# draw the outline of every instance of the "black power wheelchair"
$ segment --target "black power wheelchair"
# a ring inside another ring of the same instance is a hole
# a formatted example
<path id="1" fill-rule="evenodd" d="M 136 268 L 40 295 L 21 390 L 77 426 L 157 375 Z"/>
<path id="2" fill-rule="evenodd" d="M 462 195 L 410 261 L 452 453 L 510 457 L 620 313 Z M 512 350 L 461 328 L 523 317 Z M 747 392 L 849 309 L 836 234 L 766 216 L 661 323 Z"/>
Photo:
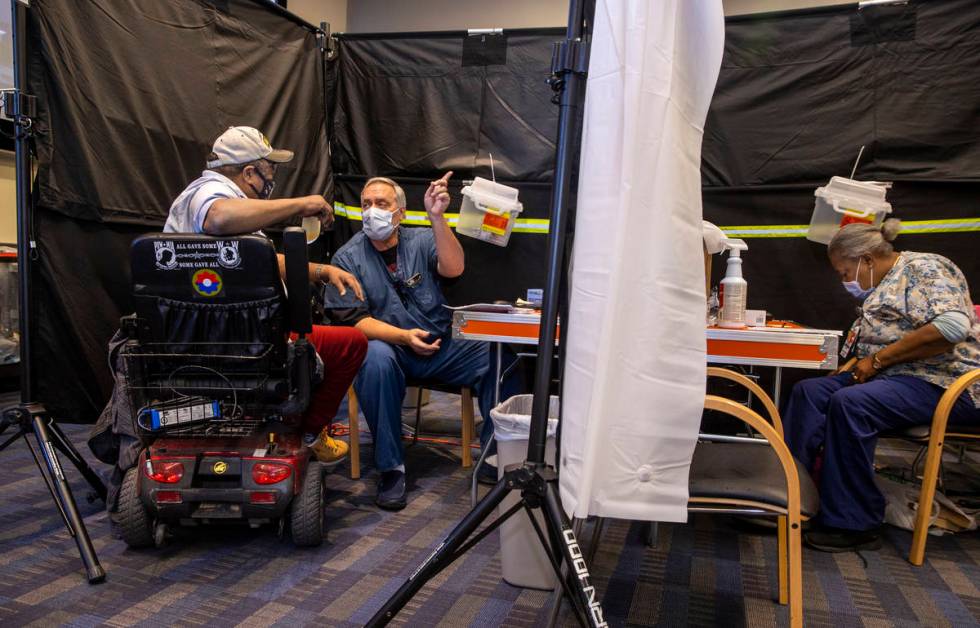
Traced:
<path id="1" fill-rule="evenodd" d="M 145 444 L 137 465 L 126 472 L 120 492 L 118 511 L 123 540 L 131 547 L 161 545 L 169 526 L 240 522 L 256 527 L 272 523 L 282 535 L 287 527 L 296 546 L 316 546 L 322 542 L 324 524 L 323 469 L 303 443 L 297 419 L 309 403 L 311 390 L 318 382 L 318 355 L 305 337 L 312 328 L 305 234 L 298 227 L 285 230 L 286 286 L 282 283 L 275 249 L 268 239 L 254 235 L 226 238 L 181 234 L 152 234 L 137 238 L 130 249 L 135 313 L 121 320 L 129 339 L 122 352 L 136 432 Z M 299 336 L 289 343 L 290 332 Z"/>

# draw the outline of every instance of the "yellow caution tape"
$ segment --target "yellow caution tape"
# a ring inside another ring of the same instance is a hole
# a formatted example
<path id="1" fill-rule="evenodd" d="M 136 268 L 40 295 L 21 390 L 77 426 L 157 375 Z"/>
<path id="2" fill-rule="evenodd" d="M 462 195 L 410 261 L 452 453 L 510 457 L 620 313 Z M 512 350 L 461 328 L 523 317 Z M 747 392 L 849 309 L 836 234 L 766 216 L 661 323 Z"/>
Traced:
<path id="1" fill-rule="evenodd" d="M 526 219 L 518 218 L 512 231 L 518 233 L 534 233 L 547 234 L 550 222 L 548 219 Z M 336 202 L 334 206 L 335 216 L 361 221 L 361 209 L 355 206 L 351 206 Z M 406 211 L 406 215 L 401 224 L 416 226 L 428 226 L 430 223 L 424 211 Z M 445 216 L 449 225 L 455 228 L 459 217 L 459 213 L 446 213 Z"/>
<path id="2" fill-rule="evenodd" d="M 980 216 L 970 218 L 911 221 L 902 221 L 902 235 L 980 231 Z M 807 235 L 809 225 L 749 225 L 747 226 L 721 226 L 722 231 L 730 237 L 743 238 L 782 238 L 803 237 Z M 544 219 L 517 218 L 513 232 L 547 234 L 549 230 L 550 220 Z M 361 211 L 359 207 L 346 205 L 338 202 L 334 205 L 335 215 L 361 221 Z M 430 224 L 425 212 L 417 211 L 407 211 L 403 224 L 417 226 L 426 226 Z M 455 227 L 459 217 L 459 213 L 446 213 L 446 218 L 449 225 Z"/>
<path id="3" fill-rule="evenodd" d="M 980 231 L 980 217 L 976 218 L 950 219 L 910 221 L 903 219 L 901 234 L 906 235 L 933 233 L 946 233 Z M 721 226 L 722 231 L 728 236 L 738 238 L 775 238 L 806 237 L 810 225 L 751 225 L 749 226 Z"/>

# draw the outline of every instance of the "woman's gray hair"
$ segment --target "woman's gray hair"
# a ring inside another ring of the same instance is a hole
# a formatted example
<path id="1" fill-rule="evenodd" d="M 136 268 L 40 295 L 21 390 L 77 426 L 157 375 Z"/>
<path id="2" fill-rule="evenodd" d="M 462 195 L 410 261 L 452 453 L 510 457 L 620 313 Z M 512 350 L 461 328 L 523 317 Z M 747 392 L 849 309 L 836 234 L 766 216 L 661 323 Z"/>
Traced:
<path id="1" fill-rule="evenodd" d="M 901 229 L 901 220 L 894 218 L 889 218 L 880 226 L 855 223 L 849 224 L 840 229 L 828 244 L 828 256 L 832 258 L 856 259 L 868 254 L 879 258 L 890 254 L 895 250 L 890 242 L 894 241 Z"/>
<path id="2" fill-rule="evenodd" d="M 386 177 L 373 177 L 367 181 L 364 187 L 365 189 L 369 186 L 375 183 L 380 183 L 385 184 L 393 188 L 395 192 L 397 208 L 405 208 L 407 204 L 405 192 L 394 180 Z"/>

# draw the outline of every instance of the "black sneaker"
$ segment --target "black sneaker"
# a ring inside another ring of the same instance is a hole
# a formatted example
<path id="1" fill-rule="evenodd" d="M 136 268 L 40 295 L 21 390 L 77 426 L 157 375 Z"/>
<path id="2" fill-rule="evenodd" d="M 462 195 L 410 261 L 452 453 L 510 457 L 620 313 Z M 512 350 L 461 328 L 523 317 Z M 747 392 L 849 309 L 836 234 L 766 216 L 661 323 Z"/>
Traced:
<path id="1" fill-rule="evenodd" d="M 375 502 L 378 507 L 387 510 L 397 511 L 406 507 L 406 492 L 405 473 L 398 470 L 382 471 L 378 486 Z"/>
<path id="2" fill-rule="evenodd" d="M 804 534 L 804 541 L 807 546 L 820 551 L 835 553 L 855 551 L 876 550 L 880 549 L 882 545 L 881 537 L 878 529 L 859 531 L 835 528 L 824 526 L 811 531 Z"/>

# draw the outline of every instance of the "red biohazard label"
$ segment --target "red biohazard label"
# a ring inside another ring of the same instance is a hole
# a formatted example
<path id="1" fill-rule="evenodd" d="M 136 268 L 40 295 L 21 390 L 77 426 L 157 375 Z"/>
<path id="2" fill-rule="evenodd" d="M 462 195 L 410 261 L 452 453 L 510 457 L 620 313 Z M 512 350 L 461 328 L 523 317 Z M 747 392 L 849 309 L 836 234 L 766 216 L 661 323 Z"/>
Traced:
<path id="1" fill-rule="evenodd" d="M 849 224 L 855 223 L 868 224 L 873 224 L 873 217 L 858 217 L 847 215 L 846 214 L 840 223 L 840 227 L 843 227 Z"/>
<path id="2" fill-rule="evenodd" d="M 482 230 L 502 236 L 506 234 L 506 232 L 509 220 L 509 215 L 503 213 L 503 215 L 487 212 L 484 216 L 482 226 Z"/>

